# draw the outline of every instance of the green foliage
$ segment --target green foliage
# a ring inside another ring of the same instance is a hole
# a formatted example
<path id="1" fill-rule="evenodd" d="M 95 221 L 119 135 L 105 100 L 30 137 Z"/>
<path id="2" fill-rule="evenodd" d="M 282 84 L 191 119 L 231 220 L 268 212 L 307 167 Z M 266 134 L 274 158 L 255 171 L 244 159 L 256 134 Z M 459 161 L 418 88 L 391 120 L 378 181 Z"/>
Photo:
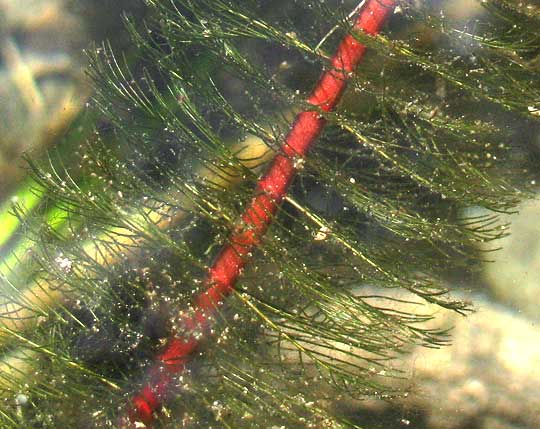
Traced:
<path id="1" fill-rule="evenodd" d="M 214 324 L 211 334 L 178 382 L 178 391 L 159 420 L 163 427 L 267 428 L 272 427 L 361 427 L 335 411 L 335 398 L 389 397 L 398 393 L 384 383 L 385 362 L 415 343 L 436 348 L 448 341 L 447 332 L 430 331 L 421 324 L 432 317 L 418 304 L 414 313 L 395 311 L 386 289 L 403 288 L 428 301 L 465 313 L 469 306 L 449 296 L 443 281 L 449 267 L 467 269 L 483 258 L 477 245 L 501 237 L 505 232 L 495 213 L 512 210 L 529 192 L 530 175 L 522 147 L 537 127 L 539 96 L 537 13 L 509 2 L 491 1 L 479 19 L 464 25 L 440 16 L 437 4 L 402 5 L 402 12 L 394 15 L 384 36 L 355 35 L 370 48 L 369 57 L 353 77 L 345 100 L 336 112 L 327 114 L 328 126 L 303 168 L 270 230 Z M 182 332 L 180 313 L 189 311 L 192 297 L 203 288 L 204 273 L 236 222 L 268 157 L 236 143 L 256 137 L 277 151 L 292 113 L 306 107 L 305 99 L 333 49 L 350 25 L 348 15 L 355 5 L 337 1 L 270 2 L 245 0 L 147 0 L 153 17 L 144 28 L 128 25 L 141 62 L 130 68 L 105 45 L 92 56 L 90 73 L 97 86 L 93 105 L 104 117 L 95 137 L 80 148 L 79 165 L 60 171 L 33 164 L 35 178 L 59 208 L 71 213 L 62 232 L 43 222 L 43 215 L 21 216 L 35 245 L 32 255 L 3 280 L 3 310 L 0 334 L 4 352 L 0 416 L 1 427 L 114 427 L 127 399 L 144 380 L 145 370 L 171 331 Z M 492 214 L 465 217 L 464 209 L 485 208 Z M 84 187 L 70 170 L 83 170 Z"/>

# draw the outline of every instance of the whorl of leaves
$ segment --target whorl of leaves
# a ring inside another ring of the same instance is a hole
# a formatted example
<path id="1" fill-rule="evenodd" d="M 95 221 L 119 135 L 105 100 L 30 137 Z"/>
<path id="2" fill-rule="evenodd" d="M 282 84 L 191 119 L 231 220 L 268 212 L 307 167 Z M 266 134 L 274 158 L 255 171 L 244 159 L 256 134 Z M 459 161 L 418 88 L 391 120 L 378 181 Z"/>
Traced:
<path id="1" fill-rule="evenodd" d="M 397 311 L 385 289 L 402 288 L 430 302 L 465 313 L 468 305 L 448 296 L 443 279 L 449 268 L 468 269 L 484 257 L 477 245 L 504 236 L 506 226 L 498 224 L 496 213 L 511 210 L 527 195 L 530 163 L 524 149 L 536 127 L 540 105 L 538 12 L 506 1 L 490 1 L 474 22 L 450 22 L 433 2 L 403 2 L 382 37 L 356 36 L 371 49 L 368 59 L 351 79 L 347 95 L 336 112 L 327 114 L 328 127 L 303 166 L 300 176 L 235 291 L 216 319 L 211 335 L 178 383 L 178 392 L 161 417 L 163 427 L 226 428 L 362 427 L 362 421 L 349 421 L 333 409 L 335 398 L 397 395 L 380 380 L 386 362 L 414 343 L 437 348 L 448 340 L 447 333 L 424 329 L 421 324 L 430 318 L 419 303 L 415 314 Z M 207 268 L 239 216 L 268 157 L 248 159 L 235 142 L 256 137 L 276 151 L 287 129 L 292 112 L 305 108 L 305 99 L 339 40 L 349 29 L 353 2 L 321 1 L 270 2 L 249 0 L 147 0 L 153 18 L 142 29 L 128 23 L 134 46 L 128 59 L 104 46 L 91 56 L 90 74 L 96 83 L 94 107 L 103 117 L 94 138 L 80 148 L 80 164 L 60 170 L 33 165 L 36 178 L 48 191 L 50 201 L 69 210 L 71 217 L 63 229 L 39 228 L 39 220 L 22 215 L 35 246 L 31 257 L 4 279 L 1 338 L 4 356 L 0 413 L 1 427 L 114 427 L 127 397 L 144 381 L 144 370 L 169 334 L 200 289 Z M 25 308 L 25 320 L 13 324 L 14 308 Z M 85 179 L 71 179 L 70 169 L 83 169 Z M 43 292 L 32 298 L 23 292 L 37 288 Z"/>

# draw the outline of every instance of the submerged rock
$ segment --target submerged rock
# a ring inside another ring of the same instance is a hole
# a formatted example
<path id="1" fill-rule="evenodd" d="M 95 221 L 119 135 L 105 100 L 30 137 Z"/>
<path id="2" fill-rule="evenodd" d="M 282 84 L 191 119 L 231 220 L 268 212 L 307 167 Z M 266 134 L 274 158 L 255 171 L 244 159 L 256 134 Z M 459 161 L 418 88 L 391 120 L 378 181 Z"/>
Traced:
<path id="1" fill-rule="evenodd" d="M 393 401 L 365 401 L 342 405 L 348 414 L 359 415 L 359 425 L 368 415 L 372 422 L 374 413 L 383 426 L 367 425 L 368 428 L 388 427 L 426 429 L 536 429 L 540 426 L 540 326 L 526 318 L 498 304 L 494 304 L 482 297 L 474 297 L 476 312 L 466 317 L 437 307 L 431 308 L 438 316 L 428 324 L 429 328 L 451 328 L 452 345 L 436 349 L 417 347 L 405 358 L 396 359 L 390 366 L 404 372 L 404 380 L 391 382 L 399 385 L 407 394 Z M 400 309 L 407 310 L 407 304 L 401 304 Z"/>
<path id="2" fill-rule="evenodd" d="M 68 2 L 64 0 L 0 0 L 0 100 L 0 169 L 3 179 L 0 183 L 0 197 L 4 196 L 11 185 L 23 176 L 21 155 L 29 151 L 40 150 L 54 143 L 81 108 L 89 92 L 82 83 L 82 49 L 86 43 L 84 26 L 79 18 L 68 11 Z"/>
<path id="3" fill-rule="evenodd" d="M 493 294 L 497 300 L 511 306 L 517 310 L 534 319 L 540 320 L 540 227 L 540 201 L 530 201 L 521 206 L 517 214 L 506 216 L 502 220 L 510 223 L 510 235 L 496 244 L 502 248 L 489 256 L 496 262 L 485 264 L 485 278 Z"/>

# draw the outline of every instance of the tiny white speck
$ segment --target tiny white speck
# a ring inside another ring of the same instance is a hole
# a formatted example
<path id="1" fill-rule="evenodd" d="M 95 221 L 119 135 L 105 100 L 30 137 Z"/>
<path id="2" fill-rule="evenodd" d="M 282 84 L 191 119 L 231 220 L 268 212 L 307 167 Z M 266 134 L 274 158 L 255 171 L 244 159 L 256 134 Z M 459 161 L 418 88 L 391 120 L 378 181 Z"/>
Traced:
<path id="1" fill-rule="evenodd" d="M 57 257 L 56 256 L 55 261 L 58 265 L 60 269 L 67 273 L 71 272 L 72 266 L 72 262 L 71 260 L 61 255 Z"/>
<path id="2" fill-rule="evenodd" d="M 314 239 L 316 241 L 322 241 L 326 239 L 330 230 L 328 227 L 324 226 L 319 229 L 319 231 L 315 234 Z"/>
<path id="3" fill-rule="evenodd" d="M 305 160 L 304 158 L 299 157 L 294 160 L 294 164 L 293 165 L 295 169 L 300 170 L 304 168 Z"/>
<path id="4" fill-rule="evenodd" d="M 28 402 L 28 398 L 26 395 L 22 394 L 18 394 L 15 399 L 16 405 L 19 406 L 23 406 L 27 404 Z"/>

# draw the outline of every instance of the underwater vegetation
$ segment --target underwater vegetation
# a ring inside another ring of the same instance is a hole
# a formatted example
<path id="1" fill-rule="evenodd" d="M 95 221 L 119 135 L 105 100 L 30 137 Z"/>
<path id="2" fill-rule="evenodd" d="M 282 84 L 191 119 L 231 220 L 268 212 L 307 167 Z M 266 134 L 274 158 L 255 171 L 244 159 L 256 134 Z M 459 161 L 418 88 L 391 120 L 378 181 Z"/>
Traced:
<path id="1" fill-rule="evenodd" d="M 90 52 L 89 74 L 96 88 L 87 113 L 94 118 L 91 135 L 66 156 L 60 149 L 44 161 L 29 159 L 36 190 L 46 197 L 34 211 L 14 205 L 30 249 L 2 267 L 0 313 L 0 424 L 5 428 L 110 427 L 259 428 L 367 428 L 360 417 L 342 413 L 337 403 L 346 399 L 391 398 L 408 393 L 388 382 L 404 375 L 386 364 L 412 346 L 443 347 L 451 340 L 448 330 L 428 327 L 435 305 L 467 315 L 471 305 L 450 292 L 447 279 L 457 272 L 473 273 L 480 262 L 490 257 L 485 245 L 506 235 L 508 229 L 497 217 L 532 196 L 535 183 L 535 157 L 528 146 L 538 131 L 540 100 L 538 65 L 538 8 L 504 1 L 482 1 L 479 16 L 463 21 L 446 13 L 442 2 L 376 0 L 271 2 L 250 0 L 146 0 L 147 21 L 126 20 L 132 46 L 124 53 L 114 51 L 107 42 Z M 49 207 L 62 211 L 52 222 Z"/>

